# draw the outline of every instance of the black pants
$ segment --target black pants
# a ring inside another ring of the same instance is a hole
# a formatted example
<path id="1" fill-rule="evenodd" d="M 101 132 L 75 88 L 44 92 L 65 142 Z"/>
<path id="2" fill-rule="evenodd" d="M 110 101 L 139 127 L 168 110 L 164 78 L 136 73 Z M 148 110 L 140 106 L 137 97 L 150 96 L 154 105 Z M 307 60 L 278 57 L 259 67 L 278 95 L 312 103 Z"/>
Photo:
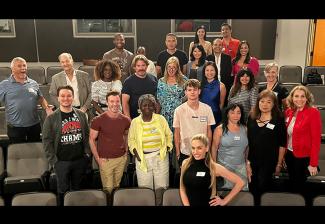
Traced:
<path id="1" fill-rule="evenodd" d="M 36 142 L 41 141 L 40 137 L 41 129 L 40 123 L 37 124 L 29 127 L 15 127 L 11 125 L 7 125 L 7 133 L 11 144 L 17 143 L 32 142 Z"/>
<path id="2" fill-rule="evenodd" d="M 80 190 L 80 186 L 82 179 L 85 175 L 88 163 L 88 159 L 86 158 L 82 158 L 77 160 L 71 161 L 57 161 L 55 164 L 54 168 L 57 178 L 57 188 L 59 199 L 59 204 L 62 205 L 64 195 L 67 191 Z"/>
<path id="3" fill-rule="evenodd" d="M 189 157 L 189 156 L 182 153 L 180 153 L 180 156 L 178 160 L 179 167 L 181 168 L 183 161 Z"/>
<path id="4" fill-rule="evenodd" d="M 287 166 L 289 177 L 291 190 L 296 193 L 299 193 L 305 195 L 306 182 L 308 173 L 309 173 L 308 168 L 310 157 L 306 157 L 300 158 L 295 157 L 292 152 L 288 150 L 286 154 L 285 159 Z"/>
<path id="5" fill-rule="evenodd" d="M 251 163 L 252 170 L 251 183 L 249 184 L 249 188 L 252 194 L 254 195 L 255 205 L 260 205 L 260 198 L 262 194 L 268 191 L 272 191 L 273 182 L 273 178 L 272 180 L 273 173 L 275 170 L 275 165 L 273 166 L 270 164 L 264 164 L 263 166 L 259 166 L 252 164 Z"/>

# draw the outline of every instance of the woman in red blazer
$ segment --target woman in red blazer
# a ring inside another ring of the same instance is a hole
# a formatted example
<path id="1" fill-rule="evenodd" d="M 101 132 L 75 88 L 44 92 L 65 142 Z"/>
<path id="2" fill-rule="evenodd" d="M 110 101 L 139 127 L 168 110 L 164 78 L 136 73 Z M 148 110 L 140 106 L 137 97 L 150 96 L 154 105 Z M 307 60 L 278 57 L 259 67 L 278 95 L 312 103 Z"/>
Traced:
<path id="1" fill-rule="evenodd" d="M 299 85 L 292 89 L 287 99 L 288 100 L 289 108 L 285 111 L 285 115 L 287 130 L 288 141 L 287 146 L 287 151 L 285 159 L 291 184 L 294 192 L 305 194 L 304 187 L 308 175 L 313 176 L 317 174 L 317 170 L 321 139 L 321 118 L 319 110 L 313 106 L 313 96 L 306 86 Z"/>

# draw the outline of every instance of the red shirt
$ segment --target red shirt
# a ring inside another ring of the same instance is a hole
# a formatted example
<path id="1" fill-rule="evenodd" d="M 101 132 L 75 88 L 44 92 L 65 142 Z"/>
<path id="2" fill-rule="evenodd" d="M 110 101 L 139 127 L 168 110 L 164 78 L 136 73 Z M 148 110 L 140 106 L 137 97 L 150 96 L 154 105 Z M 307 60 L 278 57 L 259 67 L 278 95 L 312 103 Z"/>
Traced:
<path id="1" fill-rule="evenodd" d="M 295 123 L 293 128 L 292 139 L 292 143 L 293 153 L 295 157 L 299 158 L 306 157 L 310 157 L 310 165 L 314 167 L 318 165 L 319 154 L 321 141 L 321 132 L 322 126 L 320 113 L 318 109 L 314 107 L 309 107 L 305 106 L 303 110 L 298 112 Z M 287 129 L 289 125 L 295 112 L 295 111 L 290 108 L 285 111 L 285 118 Z"/>
<path id="2" fill-rule="evenodd" d="M 127 151 L 126 147 L 126 143 L 124 137 L 125 132 L 129 129 L 131 122 L 129 118 L 122 114 L 121 114 L 116 118 L 112 118 L 107 115 L 107 113 L 104 113 L 94 118 L 91 124 L 91 128 L 99 132 L 98 135 L 97 150 L 100 158 L 117 158 L 123 156 Z"/>
<path id="3" fill-rule="evenodd" d="M 230 38 L 230 40 L 228 46 L 223 38 L 222 42 L 222 46 L 223 46 L 222 52 L 231 56 L 231 59 L 234 59 L 236 55 L 240 42 L 239 40 L 234 38 Z"/>

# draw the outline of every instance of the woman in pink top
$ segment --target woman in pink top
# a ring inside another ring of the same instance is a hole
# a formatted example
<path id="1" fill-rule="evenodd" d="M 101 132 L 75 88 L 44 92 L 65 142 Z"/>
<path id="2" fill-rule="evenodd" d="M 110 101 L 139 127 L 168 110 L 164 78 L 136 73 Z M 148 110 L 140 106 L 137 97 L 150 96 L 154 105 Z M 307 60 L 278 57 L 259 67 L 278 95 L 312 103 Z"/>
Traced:
<path id="1" fill-rule="evenodd" d="M 251 57 L 250 54 L 250 48 L 249 44 L 246 40 L 242 40 L 244 41 L 241 41 L 238 47 L 237 53 L 235 58 L 234 58 L 232 62 L 233 66 L 232 74 L 235 75 L 242 69 L 246 69 L 249 68 L 252 72 L 254 76 L 258 75 L 259 69 L 259 64 L 258 60 L 254 57 Z M 234 84 L 236 81 L 236 76 L 235 79 Z"/>

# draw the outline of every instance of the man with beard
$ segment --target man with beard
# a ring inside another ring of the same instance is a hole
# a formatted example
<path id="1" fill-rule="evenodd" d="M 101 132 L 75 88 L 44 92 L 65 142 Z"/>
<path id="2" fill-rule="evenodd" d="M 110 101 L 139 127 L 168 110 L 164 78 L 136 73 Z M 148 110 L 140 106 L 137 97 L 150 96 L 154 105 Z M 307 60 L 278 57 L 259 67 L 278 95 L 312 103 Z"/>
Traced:
<path id="1" fill-rule="evenodd" d="M 148 59 L 143 55 L 138 55 L 134 57 L 132 62 L 132 66 L 135 71 L 135 74 L 128 77 L 125 81 L 123 85 L 122 92 L 122 103 L 123 113 L 128 117 L 132 119 L 139 115 L 138 110 L 138 100 L 141 95 L 146 94 L 153 94 L 156 98 L 157 86 L 158 82 L 156 77 L 146 72 L 147 68 L 149 64 Z"/>

